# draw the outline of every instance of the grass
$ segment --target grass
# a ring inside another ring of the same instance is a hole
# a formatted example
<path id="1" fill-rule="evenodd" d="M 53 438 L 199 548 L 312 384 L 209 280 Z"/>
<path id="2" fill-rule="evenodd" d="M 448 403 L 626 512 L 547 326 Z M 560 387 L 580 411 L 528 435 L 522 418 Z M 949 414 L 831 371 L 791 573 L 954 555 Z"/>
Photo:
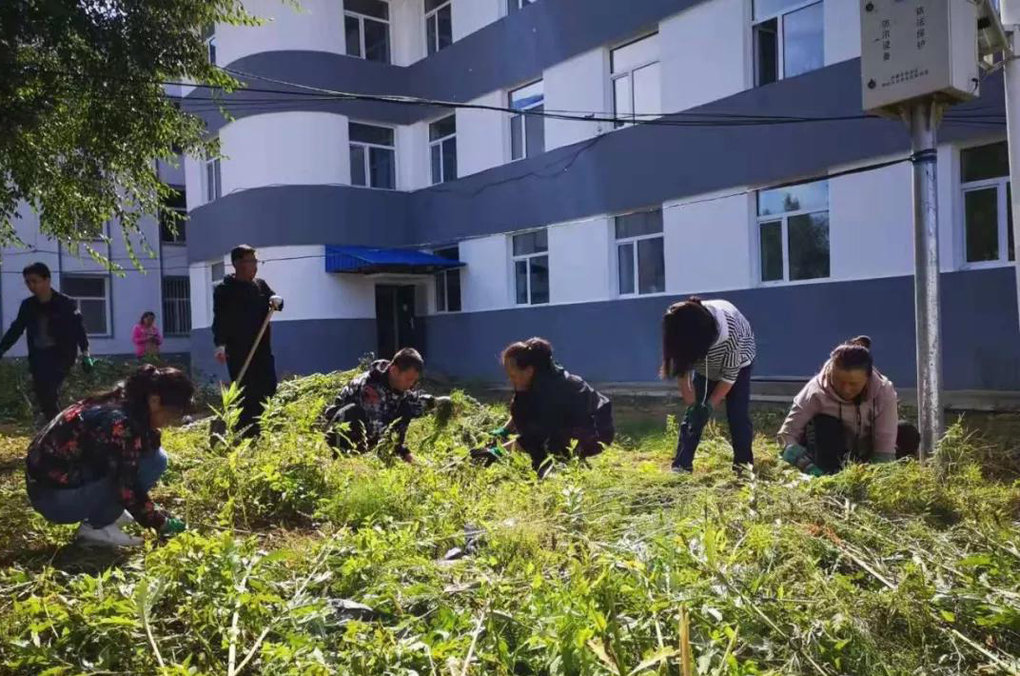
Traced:
<path id="1" fill-rule="evenodd" d="M 656 403 L 620 405 L 620 443 L 585 466 L 571 462 L 546 481 L 537 482 L 523 456 L 483 471 L 463 459 L 505 415 L 505 410 L 455 393 L 457 415 L 445 425 L 428 419 L 413 424 L 410 442 L 422 462 L 412 468 L 380 454 L 334 460 L 314 426 L 314 417 L 349 373 L 288 381 L 271 406 L 262 442 L 210 449 L 204 425 L 165 435 L 171 466 L 155 497 L 190 523 L 189 533 L 123 556 L 97 555 L 70 545 L 74 527 L 47 525 L 26 503 L 20 463 L 28 438 L 21 428 L 0 429 L 0 672 L 18 674 L 130 673 L 135 674 L 919 674 L 1015 673 L 1020 667 L 1020 490 L 1014 455 L 967 432 L 970 421 L 954 426 L 936 462 L 853 467 L 836 477 L 810 481 L 777 462 L 773 437 L 781 413 L 759 411 L 755 476 L 740 482 L 729 472 L 730 451 L 720 426 L 711 425 L 691 476 L 668 473 L 676 425 Z M 977 427 L 999 428 L 984 418 Z"/>

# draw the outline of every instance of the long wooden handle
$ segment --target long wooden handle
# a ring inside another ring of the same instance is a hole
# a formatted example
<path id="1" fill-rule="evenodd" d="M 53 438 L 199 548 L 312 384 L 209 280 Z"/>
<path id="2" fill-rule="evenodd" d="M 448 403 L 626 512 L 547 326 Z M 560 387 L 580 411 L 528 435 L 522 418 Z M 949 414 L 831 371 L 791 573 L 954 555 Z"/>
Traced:
<path id="1" fill-rule="evenodd" d="M 269 310 L 243 365 L 241 370 L 238 375 L 236 382 L 240 383 L 244 377 L 267 329 L 270 321 L 276 309 L 270 306 Z"/>

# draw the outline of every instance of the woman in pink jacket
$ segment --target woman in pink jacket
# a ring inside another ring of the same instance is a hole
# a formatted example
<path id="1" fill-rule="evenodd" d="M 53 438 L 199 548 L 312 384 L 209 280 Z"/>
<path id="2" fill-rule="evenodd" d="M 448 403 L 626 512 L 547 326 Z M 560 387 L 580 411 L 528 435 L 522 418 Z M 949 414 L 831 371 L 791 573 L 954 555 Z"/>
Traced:
<path id="1" fill-rule="evenodd" d="M 138 324 L 134 327 L 132 335 L 132 340 L 135 346 L 137 357 L 142 358 L 158 355 L 160 346 L 162 342 L 162 337 L 159 330 L 155 324 L 156 317 L 153 312 L 147 311 L 142 316 Z"/>
<path id="2" fill-rule="evenodd" d="M 921 439 L 917 428 L 899 420 L 897 395 L 893 383 L 874 368 L 870 338 L 861 335 L 835 348 L 825 366 L 799 393 L 779 433 L 779 440 L 784 449 L 783 458 L 803 471 L 816 476 L 839 472 L 847 462 L 881 462 L 916 454 Z"/>

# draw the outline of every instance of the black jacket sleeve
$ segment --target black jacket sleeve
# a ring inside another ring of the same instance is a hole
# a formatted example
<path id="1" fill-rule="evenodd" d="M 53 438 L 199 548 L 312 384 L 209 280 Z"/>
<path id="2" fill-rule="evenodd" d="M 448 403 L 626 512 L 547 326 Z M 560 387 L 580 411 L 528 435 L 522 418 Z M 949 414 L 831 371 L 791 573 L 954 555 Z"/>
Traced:
<path id="1" fill-rule="evenodd" d="M 0 340 L 0 356 L 7 352 L 17 341 L 21 336 L 26 328 L 28 320 L 27 316 L 28 314 L 27 301 L 21 303 L 17 317 L 10 326 L 7 331 Z"/>
<path id="2" fill-rule="evenodd" d="M 213 298 L 213 318 L 212 329 L 214 345 L 219 348 L 226 345 L 228 338 L 228 333 L 227 328 L 230 324 L 229 317 L 226 316 L 228 303 L 226 297 L 227 290 L 222 283 L 214 287 Z"/>

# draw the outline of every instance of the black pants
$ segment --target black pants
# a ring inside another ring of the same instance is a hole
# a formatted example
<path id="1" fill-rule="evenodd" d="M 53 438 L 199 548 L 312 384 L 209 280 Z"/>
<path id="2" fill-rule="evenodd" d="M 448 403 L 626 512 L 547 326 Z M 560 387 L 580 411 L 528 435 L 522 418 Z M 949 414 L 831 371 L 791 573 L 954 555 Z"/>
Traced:
<path id="1" fill-rule="evenodd" d="M 68 374 L 69 368 L 66 364 L 66 359 L 48 350 L 32 356 L 30 360 L 30 371 L 32 376 L 34 393 L 41 412 L 48 423 L 60 413 L 59 400 L 59 395 L 61 387 Z"/>
<path id="2" fill-rule="evenodd" d="M 869 462 L 871 453 L 865 456 L 848 447 L 848 434 L 843 422 L 835 417 L 827 415 L 817 415 L 808 424 L 805 435 L 805 446 L 817 466 L 827 474 L 837 473 L 849 462 Z M 896 447 L 896 459 L 916 455 L 920 446 L 920 434 L 917 428 L 908 422 L 902 421 L 898 424 Z"/>
<path id="3" fill-rule="evenodd" d="M 239 384 L 243 389 L 241 404 L 241 413 L 236 431 L 249 438 L 259 437 L 260 432 L 260 418 L 264 410 L 266 400 L 275 395 L 278 383 L 275 368 L 275 361 L 272 354 L 256 354 L 243 379 Z M 236 381 L 247 355 L 243 354 L 238 360 L 228 359 L 228 370 L 232 381 Z"/>
<path id="4" fill-rule="evenodd" d="M 754 363 L 740 370 L 738 377 L 725 398 L 727 418 L 733 451 L 733 463 L 735 467 L 753 463 L 752 445 L 753 439 L 753 426 L 750 414 L 750 395 L 751 375 Z M 694 385 L 696 400 L 700 402 L 706 398 L 706 388 L 709 397 L 719 382 L 710 381 L 699 374 L 695 374 Z M 682 446 L 677 456 L 678 464 L 688 468 L 692 466 L 696 447 Z M 700 439 L 700 434 L 696 436 Z"/>
<path id="5" fill-rule="evenodd" d="M 368 412 L 360 404 L 351 403 L 335 411 L 328 408 L 326 415 L 327 430 L 326 437 L 327 443 L 334 449 L 336 457 L 339 451 L 359 453 L 366 453 L 378 444 L 380 439 L 371 432 L 372 427 Z M 388 428 L 396 442 L 398 455 L 403 455 L 408 452 L 405 446 L 406 435 L 411 421 L 411 417 L 402 417 L 393 422 Z M 345 430 L 337 429 L 345 422 L 349 427 Z"/>
<path id="6" fill-rule="evenodd" d="M 545 438 L 525 434 L 518 437 L 518 444 L 531 458 L 533 469 L 538 472 L 549 455 L 563 459 L 568 458 L 573 441 L 577 439 L 576 452 L 579 458 L 586 458 L 600 454 L 606 446 L 611 445 L 615 437 L 615 426 L 613 420 L 611 402 L 607 401 L 596 409 L 594 416 L 594 429 L 570 429 L 559 431 Z"/>

